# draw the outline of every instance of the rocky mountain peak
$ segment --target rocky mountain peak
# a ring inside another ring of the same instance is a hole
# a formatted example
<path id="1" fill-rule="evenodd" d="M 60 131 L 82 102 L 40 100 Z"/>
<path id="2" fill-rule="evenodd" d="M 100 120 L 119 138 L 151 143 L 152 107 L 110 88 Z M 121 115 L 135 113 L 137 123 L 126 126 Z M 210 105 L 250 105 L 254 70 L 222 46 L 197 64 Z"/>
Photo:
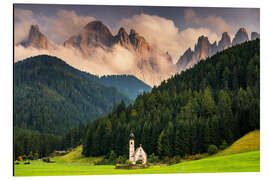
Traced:
<path id="1" fill-rule="evenodd" d="M 226 49 L 231 46 L 231 39 L 228 33 L 229 32 L 224 32 L 222 33 L 222 37 L 221 39 L 218 43 L 218 51 L 222 51 Z"/>
<path id="2" fill-rule="evenodd" d="M 47 37 L 41 33 L 38 25 L 31 25 L 30 28 L 27 39 L 21 42 L 20 44 L 25 47 L 33 47 L 39 49 L 48 49 L 49 47 Z"/>
<path id="3" fill-rule="evenodd" d="M 90 31 L 99 32 L 105 34 L 111 34 L 111 33 L 107 26 L 102 23 L 101 21 L 95 20 L 96 21 L 89 22 L 84 28 L 85 30 Z"/>
<path id="4" fill-rule="evenodd" d="M 249 40 L 248 34 L 246 29 L 244 28 L 240 28 L 237 32 L 232 42 L 233 47 L 234 45 L 242 43 Z"/>
<path id="5" fill-rule="evenodd" d="M 90 54 L 91 54 L 90 48 L 88 47 L 102 47 L 104 46 L 109 47 L 113 45 L 114 39 L 108 27 L 100 21 L 97 20 L 89 22 L 86 26 L 84 26 L 83 31 L 79 34 L 71 37 L 67 40 L 64 42 L 64 46 L 67 47 L 72 47 L 80 49 L 85 55 Z"/>
<path id="6" fill-rule="evenodd" d="M 130 41 L 134 48 L 136 52 L 139 52 L 140 54 L 144 52 L 145 51 L 150 51 L 151 49 L 150 45 L 148 43 L 143 36 L 139 35 L 134 29 L 131 29 L 130 32 L 129 37 Z"/>
<path id="7" fill-rule="evenodd" d="M 252 32 L 251 35 L 251 40 L 260 39 L 260 34 L 256 32 Z"/>

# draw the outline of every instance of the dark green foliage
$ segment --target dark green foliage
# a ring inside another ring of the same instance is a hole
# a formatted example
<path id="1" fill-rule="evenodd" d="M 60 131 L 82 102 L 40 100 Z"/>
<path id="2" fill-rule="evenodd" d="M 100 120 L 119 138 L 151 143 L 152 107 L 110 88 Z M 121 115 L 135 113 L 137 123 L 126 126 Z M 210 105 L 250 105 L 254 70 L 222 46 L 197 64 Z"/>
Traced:
<path id="1" fill-rule="evenodd" d="M 14 65 L 14 126 L 26 129 L 38 130 L 42 133 L 51 133 L 61 135 L 67 133 L 70 128 L 78 125 L 80 122 L 85 124 L 103 115 L 105 115 L 112 110 L 114 104 L 120 103 L 122 99 L 127 103 L 131 102 L 128 98 L 121 94 L 114 88 L 106 87 L 88 78 L 79 71 L 70 66 L 58 58 L 45 55 L 40 55 L 17 62 Z"/>
<path id="2" fill-rule="evenodd" d="M 21 155 L 23 156 L 23 160 L 30 159 L 37 159 L 38 157 L 42 157 L 47 156 L 55 150 L 61 150 L 63 145 L 62 144 L 62 137 L 53 135 L 51 134 L 47 134 L 41 133 L 37 131 L 15 128 L 14 131 L 14 157 L 15 159 Z"/>
<path id="3" fill-rule="evenodd" d="M 148 157 L 147 161 L 150 163 L 157 163 L 159 160 L 158 156 L 154 156 L 156 155 L 153 153 Z"/>
<path id="4" fill-rule="evenodd" d="M 259 83 L 260 73 L 260 45 L 259 40 L 255 40 L 238 45 L 216 54 L 210 58 L 201 61 L 191 69 L 176 75 L 166 81 L 162 82 L 159 87 L 154 87 L 150 93 L 144 93 L 138 96 L 133 104 L 126 106 L 122 103 L 114 107 L 112 112 L 105 117 L 101 118 L 89 123 L 85 141 L 83 145 L 83 153 L 87 156 L 96 156 L 105 155 L 112 150 L 118 155 L 128 155 L 128 138 L 131 131 L 135 134 L 135 147 L 142 145 L 147 154 L 155 154 L 161 156 L 160 159 L 169 159 L 174 156 L 184 157 L 187 155 L 192 155 L 206 153 L 210 144 L 217 146 L 223 145 L 224 139 L 229 145 L 233 142 L 248 132 L 260 128 L 260 88 Z"/>
<path id="5" fill-rule="evenodd" d="M 228 146 L 227 141 L 226 143 L 225 139 L 219 147 L 220 150 L 223 150 L 227 148 Z"/>
<path id="6" fill-rule="evenodd" d="M 208 153 L 209 155 L 213 155 L 213 154 L 217 153 L 218 149 L 216 145 L 210 145 L 208 149 Z"/>

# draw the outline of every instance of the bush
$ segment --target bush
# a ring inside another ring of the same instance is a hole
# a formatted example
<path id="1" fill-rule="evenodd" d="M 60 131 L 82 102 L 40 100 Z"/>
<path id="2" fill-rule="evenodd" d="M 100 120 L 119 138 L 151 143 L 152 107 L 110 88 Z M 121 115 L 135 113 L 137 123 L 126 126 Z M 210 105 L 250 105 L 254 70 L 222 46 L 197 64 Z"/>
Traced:
<path id="1" fill-rule="evenodd" d="M 154 156 L 156 155 L 153 153 L 149 156 L 148 161 L 150 163 L 157 163 L 159 160 L 158 156 Z"/>
<path id="2" fill-rule="evenodd" d="M 127 161 L 126 159 L 126 164 L 130 166 L 134 165 L 133 164 L 133 162 L 128 159 Z"/>
<path id="3" fill-rule="evenodd" d="M 32 151 L 31 151 L 28 156 L 29 161 L 30 160 L 33 160 L 34 158 Z"/>
<path id="4" fill-rule="evenodd" d="M 123 156 L 119 156 L 116 161 L 117 164 L 125 164 L 125 163 L 127 159 Z"/>
<path id="5" fill-rule="evenodd" d="M 117 157 L 114 151 L 112 150 L 111 149 L 108 160 L 112 163 L 114 164 L 117 158 Z"/>
<path id="6" fill-rule="evenodd" d="M 49 157 L 46 157 L 42 158 L 43 162 L 51 163 L 55 163 L 55 161 L 51 161 Z"/>
<path id="7" fill-rule="evenodd" d="M 142 160 L 138 160 L 137 159 L 136 164 L 143 164 L 143 161 Z"/>
<path id="8" fill-rule="evenodd" d="M 228 145 L 226 141 L 224 139 L 222 143 L 219 147 L 219 149 L 222 150 L 226 149 Z"/>
<path id="9" fill-rule="evenodd" d="M 171 159 L 167 156 L 165 156 L 163 160 L 163 162 L 168 164 L 170 160 Z"/>
<path id="10" fill-rule="evenodd" d="M 213 155 L 213 154 L 217 153 L 218 149 L 216 145 L 210 145 L 208 149 L 208 153 L 209 155 Z"/>
<path id="11" fill-rule="evenodd" d="M 39 159 L 39 154 L 36 152 L 34 155 L 34 159 L 36 160 Z"/>

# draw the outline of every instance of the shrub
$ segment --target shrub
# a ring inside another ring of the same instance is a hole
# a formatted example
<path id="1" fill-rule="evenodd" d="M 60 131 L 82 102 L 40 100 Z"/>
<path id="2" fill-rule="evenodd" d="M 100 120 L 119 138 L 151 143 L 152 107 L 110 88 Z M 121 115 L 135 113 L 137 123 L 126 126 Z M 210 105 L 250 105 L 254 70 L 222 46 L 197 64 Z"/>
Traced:
<path id="1" fill-rule="evenodd" d="M 163 160 L 164 163 L 169 163 L 170 159 L 168 156 L 165 156 Z"/>
<path id="2" fill-rule="evenodd" d="M 226 141 L 224 139 L 222 143 L 219 147 L 219 149 L 223 150 L 227 148 L 228 145 Z"/>
<path id="3" fill-rule="evenodd" d="M 25 155 L 22 156 L 23 160 L 27 160 L 28 159 L 27 155 L 23 154 Z"/>
<path id="4" fill-rule="evenodd" d="M 143 161 L 142 160 L 138 160 L 137 159 L 136 164 L 143 164 Z"/>
<path id="5" fill-rule="evenodd" d="M 28 156 L 29 161 L 30 160 L 33 160 L 34 158 L 32 151 L 31 151 Z"/>
<path id="6" fill-rule="evenodd" d="M 36 152 L 34 155 L 34 159 L 36 160 L 39 159 L 39 154 Z"/>
<path id="7" fill-rule="evenodd" d="M 210 145 L 208 149 L 208 153 L 209 155 L 213 155 L 213 154 L 217 153 L 218 149 L 216 145 Z"/>
<path id="8" fill-rule="evenodd" d="M 126 159 L 126 164 L 130 166 L 134 165 L 133 164 L 133 162 L 128 159 L 127 161 Z"/>
<path id="9" fill-rule="evenodd" d="M 117 157 L 114 151 L 112 150 L 111 149 L 108 160 L 112 163 L 114 164 L 117 158 Z"/>
<path id="10" fill-rule="evenodd" d="M 123 156 L 119 156 L 116 161 L 117 164 L 125 164 L 125 163 L 127 159 Z"/>
<path id="11" fill-rule="evenodd" d="M 154 156 L 156 155 L 153 153 L 149 156 L 148 161 L 150 163 L 157 163 L 159 160 L 158 156 Z"/>
<path id="12" fill-rule="evenodd" d="M 51 163 L 55 163 L 55 161 L 50 161 L 52 160 L 48 157 L 44 157 L 43 159 L 42 157 L 43 162 Z"/>

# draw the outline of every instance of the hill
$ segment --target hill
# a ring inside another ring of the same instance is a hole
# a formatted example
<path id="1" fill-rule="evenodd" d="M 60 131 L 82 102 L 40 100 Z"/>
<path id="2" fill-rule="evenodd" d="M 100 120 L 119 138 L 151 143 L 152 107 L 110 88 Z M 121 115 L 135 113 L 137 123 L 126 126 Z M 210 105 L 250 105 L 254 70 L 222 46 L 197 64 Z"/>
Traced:
<path id="1" fill-rule="evenodd" d="M 110 87 L 114 87 L 120 92 L 123 94 L 126 94 L 130 99 L 135 100 L 138 95 L 143 93 L 144 92 L 149 92 L 151 91 L 151 87 L 135 77 L 136 76 L 130 75 L 109 75 L 107 76 L 103 76 L 101 77 L 99 82 L 105 86 Z"/>
<path id="2" fill-rule="evenodd" d="M 58 160 L 62 161 L 61 160 L 68 163 L 88 163 L 93 164 L 95 160 L 101 160 L 102 158 L 103 157 L 98 158 L 90 157 L 85 157 L 82 153 L 82 147 L 81 145 L 75 148 L 70 152 L 67 154 L 63 156 L 58 157 L 57 160 L 60 161 Z"/>
<path id="3" fill-rule="evenodd" d="M 125 95 L 129 98 L 134 101 L 138 95 L 143 93 L 144 92 L 150 92 L 152 88 L 148 85 L 134 76 L 132 75 L 108 75 L 99 77 L 85 72 L 83 72 L 83 75 L 91 80 L 92 80 L 107 87 L 112 87 L 116 89 L 119 92 Z"/>
<path id="4" fill-rule="evenodd" d="M 135 134 L 135 147 L 138 147 L 140 143 L 149 156 L 153 153 L 161 158 L 177 156 L 183 157 L 189 154 L 194 154 L 207 152 L 209 145 L 213 144 L 219 147 L 225 140 L 229 145 L 247 133 L 260 128 L 260 40 L 254 40 L 238 45 L 216 54 L 210 58 L 201 61 L 191 69 L 176 75 L 167 80 L 162 82 L 160 86 L 154 87 L 150 93 L 145 93 L 137 97 L 134 103 L 127 106 L 120 104 L 113 109 L 113 111 L 106 116 L 89 123 L 88 130 L 83 148 L 83 153 L 87 156 L 98 156 L 105 155 L 112 150 L 118 155 L 127 155 L 128 151 L 128 138 L 131 131 Z"/>
<path id="5" fill-rule="evenodd" d="M 131 101 L 125 96 L 120 93 L 114 88 L 107 87 L 89 79 L 84 77 L 79 70 L 75 69 L 67 64 L 59 58 L 45 55 L 41 55 L 39 56 L 31 57 L 15 63 L 14 66 L 14 126 L 17 127 L 27 129 L 37 130 L 43 133 L 51 133 L 61 135 L 65 134 L 71 127 L 76 126 L 81 122 L 85 124 L 111 111 L 114 105 L 120 103 L 122 100 L 127 103 Z"/>
<path id="6" fill-rule="evenodd" d="M 251 151 L 260 150 L 260 132 L 259 130 L 255 130 L 255 131 L 250 132 L 242 137 L 231 145 L 231 146 L 217 154 L 218 155 L 226 155 L 245 152 Z"/>

